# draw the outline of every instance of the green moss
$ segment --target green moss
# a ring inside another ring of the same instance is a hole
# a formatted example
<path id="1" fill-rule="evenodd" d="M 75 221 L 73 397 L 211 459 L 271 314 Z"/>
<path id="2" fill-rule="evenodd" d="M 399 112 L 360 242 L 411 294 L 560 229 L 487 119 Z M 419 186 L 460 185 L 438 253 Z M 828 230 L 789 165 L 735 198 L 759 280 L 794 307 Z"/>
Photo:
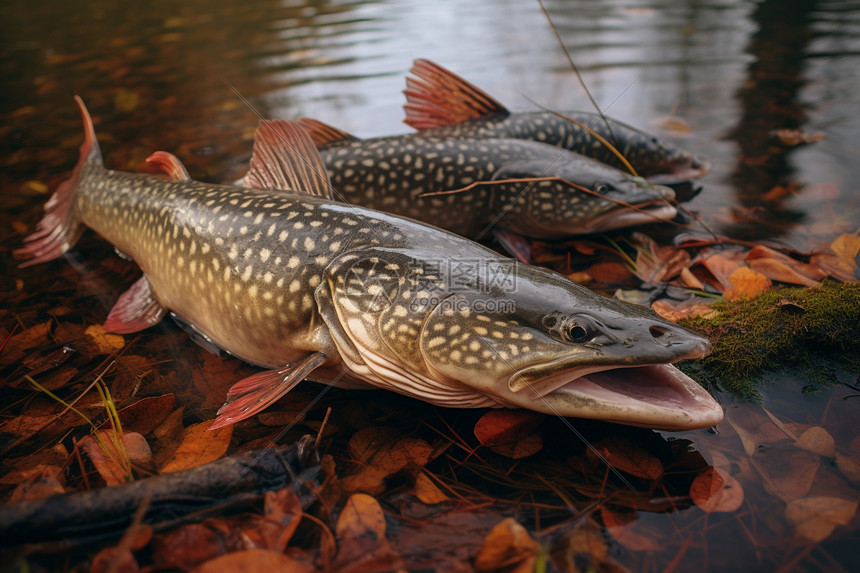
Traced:
<path id="1" fill-rule="evenodd" d="M 758 398 L 757 386 L 762 377 L 768 373 L 789 369 L 800 371 L 814 385 L 824 385 L 835 382 L 837 370 L 860 371 L 860 283 L 843 284 L 827 281 L 819 288 L 784 288 L 774 289 L 752 299 L 719 302 L 714 306 L 718 313 L 711 317 L 684 320 L 682 324 L 705 335 L 716 344 L 711 355 L 702 360 L 683 364 L 682 369 L 701 380 L 712 383 L 721 390 L 749 398 Z"/>

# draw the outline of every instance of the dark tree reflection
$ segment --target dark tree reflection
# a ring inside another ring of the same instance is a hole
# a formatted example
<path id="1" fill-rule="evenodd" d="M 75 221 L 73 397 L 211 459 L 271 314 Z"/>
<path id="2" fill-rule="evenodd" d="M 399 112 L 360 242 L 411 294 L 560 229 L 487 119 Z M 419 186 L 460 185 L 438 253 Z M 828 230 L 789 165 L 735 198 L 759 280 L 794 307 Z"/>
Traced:
<path id="1" fill-rule="evenodd" d="M 767 193 L 777 185 L 791 185 L 794 173 L 789 159 L 793 149 L 782 145 L 773 135 L 773 130 L 801 128 L 808 116 L 798 94 L 807 81 L 803 78 L 806 48 L 813 36 L 811 15 L 817 0 L 765 0 L 757 5 L 751 18 L 759 26 L 746 51 L 755 58 L 748 68 L 746 80 L 736 95 L 742 112 L 740 120 L 727 137 L 737 142 L 739 149 L 736 165 L 730 179 L 735 189 L 738 206 L 736 214 L 737 222 L 724 231 L 733 236 L 755 239 L 779 236 L 803 218 L 804 214 L 784 205 L 785 195 Z"/>

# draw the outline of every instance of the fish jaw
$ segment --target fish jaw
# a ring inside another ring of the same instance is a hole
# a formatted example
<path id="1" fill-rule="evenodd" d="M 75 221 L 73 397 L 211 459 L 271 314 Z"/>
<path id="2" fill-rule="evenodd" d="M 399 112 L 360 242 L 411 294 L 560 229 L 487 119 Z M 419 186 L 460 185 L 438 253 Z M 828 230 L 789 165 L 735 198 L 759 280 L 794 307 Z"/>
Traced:
<path id="1" fill-rule="evenodd" d="M 658 364 L 631 368 L 605 370 L 576 378 L 547 394 L 533 399 L 528 408 L 564 416 L 573 411 L 576 416 L 602 420 L 629 425 L 669 431 L 680 431 L 712 427 L 722 421 L 724 414 L 722 408 L 704 388 L 671 364 Z"/>
<path id="2" fill-rule="evenodd" d="M 672 205 L 665 203 L 636 204 L 630 208 L 616 209 L 601 216 L 590 219 L 578 227 L 581 234 L 589 234 L 602 232 L 640 225 L 670 221 L 677 215 L 677 209 Z"/>
<path id="3" fill-rule="evenodd" d="M 711 161 L 703 155 L 684 152 L 677 152 L 679 153 L 666 161 L 661 163 L 657 173 L 647 176 L 648 180 L 654 184 L 665 185 L 673 185 L 700 178 L 710 172 L 712 165 Z"/>

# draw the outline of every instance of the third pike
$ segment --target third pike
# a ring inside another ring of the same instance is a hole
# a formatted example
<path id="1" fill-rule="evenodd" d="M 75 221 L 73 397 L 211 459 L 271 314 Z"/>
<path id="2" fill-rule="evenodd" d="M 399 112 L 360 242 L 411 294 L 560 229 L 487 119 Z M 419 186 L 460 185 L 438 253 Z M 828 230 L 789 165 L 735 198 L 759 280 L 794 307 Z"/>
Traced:
<path id="1" fill-rule="evenodd" d="M 405 123 L 429 135 L 448 138 L 512 138 L 539 141 L 588 156 L 620 169 L 630 169 L 605 142 L 611 143 L 630 165 L 636 174 L 646 178 L 653 183 L 678 184 L 703 176 L 710 170 L 711 164 L 707 158 L 676 146 L 670 142 L 616 120 L 590 112 L 568 111 L 557 113 L 548 111 L 512 112 L 485 92 L 445 68 L 425 59 L 416 59 L 411 70 L 413 77 L 407 78 Z"/>

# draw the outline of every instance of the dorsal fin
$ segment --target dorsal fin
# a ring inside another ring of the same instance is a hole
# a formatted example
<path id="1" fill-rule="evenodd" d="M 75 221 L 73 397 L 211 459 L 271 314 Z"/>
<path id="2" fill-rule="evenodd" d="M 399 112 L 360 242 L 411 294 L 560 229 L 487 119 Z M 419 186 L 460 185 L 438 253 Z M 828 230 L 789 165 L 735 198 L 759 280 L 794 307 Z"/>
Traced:
<path id="1" fill-rule="evenodd" d="M 165 174 L 173 181 L 188 181 L 191 179 L 186 169 L 180 160 L 174 155 L 165 151 L 156 151 L 147 158 L 145 162 L 150 168 L 154 169 L 156 173 Z"/>
<path id="2" fill-rule="evenodd" d="M 495 114 L 509 113 L 505 107 L 485 92 L 448 70 L 428 60 L 416 58 L 410 71 L 415 77 L 407 77 L 407 89 L 403 92 L 407 98 L 407 103 L 403 106 L 406 113 L 405 123 L 418 130 L 422 130 L 452 125 L 468 120 Z"/>
<path id="3" fill-rule="evenodd" d="M 309 133 L 314 143 L 318 148 L 333 143 L 339 142 L 356 141 L 359 139 L 351 134 L 320 121 L 309 118 L 301 118 L 297 120 Z"/>
<path id="4" fill-rule="evenodd" d="M 256 132 L 250 169 L 245 178 L 246 187 L 261 189 L 290 191 L 334 199 L 328 175 L 322 159 L 306 129 L 296 122 L 285 120 L 261 120 Z"/>

